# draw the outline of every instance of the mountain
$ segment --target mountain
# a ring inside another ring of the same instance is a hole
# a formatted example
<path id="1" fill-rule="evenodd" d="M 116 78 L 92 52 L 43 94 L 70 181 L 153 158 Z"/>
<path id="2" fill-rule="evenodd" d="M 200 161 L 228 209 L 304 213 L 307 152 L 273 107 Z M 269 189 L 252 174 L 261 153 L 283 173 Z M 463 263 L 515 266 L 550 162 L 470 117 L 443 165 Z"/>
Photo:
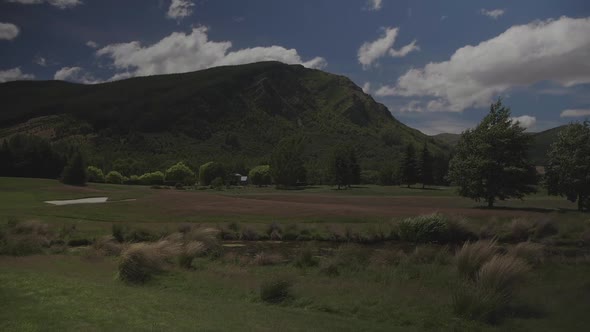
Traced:
<path id="1" fill-rule="evenodd" d="M 274 146 L 280 139 L 292 135 L 305 135 L 307 144 L 305 156 L 309 164 L 323 163 L 334 145 L 342 143 L 350 144 L 357 150 L 363 168 L 379 169 L 381 162 L 398 160 L 404 145 L 410 143 L 420 146 L 427 141 L 433 153 L 446 154 L 449 147 L 396 120 L 385 106 L 374 100 L 346 77 L 306 68 L 300 65 L 288 65 L 277 62 L 263 62 L 245 65 L 219 67 L 189 73 L 132 78 L 120 81 L 91 85 L 76 84 L 59 81 L 19 81 L 0 84 L 0 98 L 5 101 L 0 114 L 0 138 L 21 132 L 44 136 L 57 143 L 74 143 L 83 147 L 90 156 L 90 163 L 109 169 L 114 160 L 127 159 L 140 163 L 139 169 L 162 169 L 181 159 L 195 167 L 210 160 L 229 162 L 239 161 L 249 166 L 267 161 Z"/>
<path id="2" fill-rule="evenodd" d="M 559 126 L 537 133 L 531 133 L 532 141 L 529 151 L 529 156 L 535 165 L 545 165 L 547 162 L 547 153 L 551 144 L 555 142 L 559 133 L 565 126 Z M 455 146 L 458 142 L 460 138 L 461 134 L 444 133 L 440 134 L 434 135 L 432 137 L 451 146 Z"/>

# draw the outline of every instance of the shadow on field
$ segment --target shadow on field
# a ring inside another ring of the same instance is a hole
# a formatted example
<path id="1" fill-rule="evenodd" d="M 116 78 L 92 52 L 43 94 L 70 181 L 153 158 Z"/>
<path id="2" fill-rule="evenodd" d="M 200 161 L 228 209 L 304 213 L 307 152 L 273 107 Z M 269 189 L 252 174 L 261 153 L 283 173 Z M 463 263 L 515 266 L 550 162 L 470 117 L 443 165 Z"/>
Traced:
<path id="1" fill-rule="evenodd" d="M 485 206 L 475 206 L 474 209 L 492 211 L 519 211 L 528 212 L 545 213 L 558 212 L 556 211 L 563 212 L 570 210 L 568 209 L 544 208 L 530 207 L 492 207 L 492 208 Z M 561 211 L 564 210 L 566 211 Z"/>

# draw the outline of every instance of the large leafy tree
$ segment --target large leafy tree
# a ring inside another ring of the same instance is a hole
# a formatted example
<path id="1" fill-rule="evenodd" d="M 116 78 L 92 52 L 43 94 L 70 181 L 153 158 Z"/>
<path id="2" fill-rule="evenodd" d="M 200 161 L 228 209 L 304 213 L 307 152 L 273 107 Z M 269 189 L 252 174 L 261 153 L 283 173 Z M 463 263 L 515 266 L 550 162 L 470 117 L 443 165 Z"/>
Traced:
<path id="1" fill-rule="evenodd" d="M 342 187 L 349 187 L 353 184 L 358 184 L 360 181 L 360 166 L 358 163 L 356 155 L 353 149 L 347 146 L 337 146 L 333 152 L 330 159 L 328 171 L 333 183 L 337 185 L 339 190 Z"/>
<path id="2" fill-rule="evenodd" d="M 429 152 L 427 144 L 424 144 L 420 157 L 419 162 L 419 179 L 422 184 L 422 189 L 427 185 L 433 185 L 433 159 L 431 153 Z"/>
<path id="3" fill-rule="evenodd" d="M 522 198 L 526 195 L 535 191 L 534 185 L 536 181 L 535 169 L 528 159 L 526 153 L 530 144 L 531 136 L 524 133 L 525 129 L 516 122 L 512 121 L 510 109 L 504 106 L 500 99 L 492 104 L 489 114 L 479 123 L 475 129 L 469 129 L 463 132 L 456 148 L 456 153 L 450 162 L 449 169 L 449 178 L 451 182 L 459 186 L 459 194 L 477 201 L 484 200 L 491 208 L 497 200 L 504 200 L 510 198 Z"/>
<path id="4" fill-rule="evenodd" d="M 175 183 L 175 184 L 179 183 L 183 185 L 189 185 L 194 184 L 195 180 L 195 173 L 187 166 L 183 162 L 179 162 L 166 170 L 165 175 L 165 182 Z"/>
<path id="5" fill-rule="evenodd" d="M 271 156 L 270 169 L 271 175 L 275 184 L 279 186 L 289 187 L 297 185 L 298 182 L 302 182 L 306 180 L 306 170 L 304 166 L 304 162 L 302 157 L 304 149 L 304 141 L 303 137 L 296 137 L 286 138 L 280 141 L 273 151 Z"/>
<path id="6" fill-rule="evenodd" d="M 401 177 L 402 183 L 407 185 L 408 188 L 414 184 L 418 181 L 418 172 L 416 156 L 416 152 L 414 146 L 410 142 L 406 148 L 401 165 Z"/>
<path id="7" fill-rule="evenodd" d="M 587 121 L 583 123 L 574 123 L 569 125 L 559 132 L 557 141 L 552 144 L 548 153 L 549 160 L 546 172 L 546 183 L 549 194 L 565 196 L 569 200 L 573 202 L 578 202 L 578 210 L 590 210 L 590 123 Z"/>

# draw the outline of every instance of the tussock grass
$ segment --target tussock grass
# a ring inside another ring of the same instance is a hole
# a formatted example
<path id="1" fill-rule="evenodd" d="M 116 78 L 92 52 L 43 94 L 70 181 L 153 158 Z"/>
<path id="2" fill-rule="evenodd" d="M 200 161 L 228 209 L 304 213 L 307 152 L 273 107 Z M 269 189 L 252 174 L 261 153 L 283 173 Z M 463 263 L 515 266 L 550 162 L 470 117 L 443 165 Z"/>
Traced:
<path id="1" fill-rule="evenodd" d="M 261 300 L 268 303 L 275 304 L 279 303 L 284 302 L 293 298 L 292 289 L 293 282 L 290 278 L 282 277 L 277 277 L 265 281 L 261 284 L 259 292 Z"/>
<path id="2" fill-rule="evenodd" d="M 265 266 L 276 265 L 282 263 L 284 260 L 283 256 L 277 253 L 269 253 L 261 252 L 256 254 L 252 262 L 254 265 Z"/>
<path id="3" fill-rule="evenodd" d="M 191 241 L 184 244 L 181 249 L 178 257 L 179 265 L 184 268 L 188 269 L 192 267 L 192 262 L 193 264 L 194 259 L 205 254 L 206 250 L 205 246 L 202 242 L 196 241 Z"/>
<path id="4" fill-rule="evenodd" d="M 448 236 L 448 226 L 446 217 L 437 213 L 420 216 L 411 218 L 407 218 L 398 223 L 398 233 L 400 240 L 409 242 L 420 243 L 445 242 Z"/>
<path id="5" fill-rule="evenodd" d="M 452 306 L 453 312 L 457 315 L 471 320 L 475 320 L 490 323 L 495 323 L 499 318 L 503 310 L 508 304 L 507 300 L 501 294 L 489 289 L 482 288 L 470 282 L 465 282 L 456 288 L 452 296 Z"/>
<path id="6" fill-rule="evenodd" d="M 22 256 L 42 253 L 44 248 L 50 247 L 53 236 L 50 231 L 48 225 L 35 220 L 23 221 L 8 225 L 9 227 L 3 230 L 0 230 L 0 254 L 18 256 Z"/>
<path id="7" fill-rule="evenodd" d="M 132 244 L 125 250 L 122 253 L 118 268 L 118 278 L 122 281 L 133 284 L 140 284 L 147 281 L 156 273 L 163 271 L 173 257 L 179 256 L 182 251 L 182 246 L 178 243 L 165 240 L 161 240 L 154 243 L 138 243 Z"/>
<path id="8" fill-rule="evenodd" d="M 475 279 L 477 273 L 482 266 L 494 256 L 498 249 L 495 238 L 492 240 L 481 240 L 474 242 L 466 242 L 455 255 L 458 270 L 461 275 L 471 279 Z"/>
<path id="9" fill-rule="evenodd" d="M 526 241 L 530 238 L 533 233 L 535 228 L 535 223 L 527 219 L 519 218 L 513 220 L 509 226 L 509 240 L 516 242 Z"/>
<path id="10" fill-rule="evenodd" d="M 92 248 L 98 253 L 102 255 L 109 256 L 119 256 L 124 249 L 125 245 L 120 243 L 112 236 L 103 236 L 105 237 L 98 238 L 93 244 Z"/>
<path id="11" fill-rule="evenodd" d="M 527 241 L 528 242 L 522 242 L 509 249 L 509 252 L 512 256 L 520 258 L 532 264 L 542 263 L 544 260 L 544 245 L 540 244 Z"/>
<path id="12" fill-rule="evenodd" d="M 300 248 L 294 260 L 294 265 L 299 268 L 305 268 L 318 266 L 319 262 L 318 258 L 313 254 L 315 253 L 312 247 L 308 246 L 303 246 L 305 247 Z"/>
<path id="13" fill-rule="evenodd" d="M 499 293 L 507 299 L 511 299 L 516 286 L 524 280 L 526 273 L 531 269 L 522 259 L 509 255 L 495 255 L 492 259 L 483 265 L 477 275 L 477 282 L 478 286 Z"/>

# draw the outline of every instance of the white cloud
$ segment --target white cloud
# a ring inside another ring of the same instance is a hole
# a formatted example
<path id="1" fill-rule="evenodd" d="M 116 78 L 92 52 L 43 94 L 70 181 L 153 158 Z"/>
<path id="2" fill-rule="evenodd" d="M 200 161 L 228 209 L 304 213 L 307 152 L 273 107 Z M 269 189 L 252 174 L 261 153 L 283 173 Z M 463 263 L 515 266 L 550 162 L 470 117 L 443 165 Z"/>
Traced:
<path id="1" fill-rule="evenodd" d="M 365 82 L 362 87 L 363 92 L 367 94 L 371 93 L 370 92 L 371 86 L 370 82 Z"/>
<path id="2" fill-rule="evenodd" d="M 505 13 L 505 10 L 503 9 L 495 9 L 491 10 L 481 9 L 480 12 L 481 14 L 489 17 L 493 19 L 497 19 Z"/>
<path id="3" fill-rule="evenodd" d="M 590 116 L 590 109 L 566 109 L 568 110 L 563 110 L 560 115 L 561 118 L 568 117 L 583 117 Z"/>
<path id="4" fill-rule="evenodd" d="M 443 21 L 447 19 L 449 17 L 445 15 L 442 15 L 440 18 L 441 21 Z"/>
<path id="5" fill-rule="evenodd" d="M 36 64 L 43 67 L 47 66 L 47 62 L 45 58 L 40 56 L 36 56 L 33 61 Z"/>
<path id="6" fill-rule="evenodd" d="M 519 123 L 520 126 L 526 129 L 532 128 L 536 124 L 537 120 L 536 117 L 527 115 L 523 115 L 523 116 L 516 117 L 512 117 L 511 119 L 513 123 Z"/>
<path id="7" fill-rule="evenodd" d="M 35 78 L 36 77 L 32 74 L 24 74 L 20 69 L 20 67 L 10 69 L 6 70 L 0 70 L 0 83 L 9 82 L 7 81 L 24 80 L 31 80 Z"/>
<path id="8" fill-rule="evenodd" d="M 500 35 L 474 46 L 466 46 L 456 50 L 448 61 L 428 64 L 420 69 L 411 69 L 399 78 L 395 86 L 383 86 L 375 92 L 377 96 L 386 96 L 425 97 L 434 98 L 439 110 L 460 112 L 469 107 L 481 107 L 488 106 L 496 96 L 513 87 L 531 85 L 538 82 L 551 81 L 564 87 L 570 87 L 577 84 L 590 83 L 590 28 L 590 18 L 576 19 L 562 17 L 557 20 L 538 21 L 525 25 L 513 26 Z"/>
<path id="9" fill-rule="evenodd" d="M 374 11 L 379 11 L 382 7 L 382 0 L 368 0 L 367 6 L 368 4 L 368 9 Z"/>
<path id="10" fill-rule="evenodd" d="M 167 13 L 167 17 L 173 19 L 181 19 L 188 16 L 192 15 L 193 11 L 192 7 L 194 7 L 194 3 L 189 0 L 172 0 L 169 8 Z"/>
<path id="11" fill-rule="evenodd" d="M 56 80 L 60 80 L 74 82 L 78 83 L 91 84 L 101 83 L 101 81 L 94 78 L 90 73 L 86 72 L 83 68 L 79 67 L 63 67 L 55 73 L 54 78 Z"/>
<path id="12" fill-rule="evenodd" d="M 0 23 L 0 40 L 11 40 L 17 37 L 19 33 L 19 28 L 15 25 L 11 23 Z"/>
<path id="13" fill-rule="evenodd" d="M 89 48 L 94 48 L 94 49 L 98 48 L 99 44 L 91 40 L 90 40 L 86 42 L 86 46 L 91 47 Z"/>
<path id="14" fill-rule="evenodd" d="M 60 9 L 65 9 L 74 7 L 82 4 L 82 1 L 78 0 L 7 0 L 7 2 L 18 3 L 27 5 L 36 4 L 48 3 L 49 4 Z"/>
<path id="15" fill-rule="evenodd" d="M 126 71 L 132 76 L 140 76 L 186 72 L 204 69 L 217 66 L 243 64 L 262 61 L 278 61 L 290 64 L 301 64 L 310 68 L 324 68 L 327 64 L 326 60 L 320 57 L 316 57 L 308 61 L 303 61 L 296 49 L 287 49 L 280 46 L 258 47 L 229 51 L 233 44 L 228 41 L 217 42 L 208 40 L 206 27 L 195 28 L 189 33 L 175 32 L 152 45 L 144 46 L 137 41 L 126 43 L 108 45 L 97 51 L 97 56 L 109 56 L 113 61 L 114 67 Z"/>
<path id="16" fill-rule="evenodd" d="M 393 57 L 402 57 L 415 50 L 419 50 L 415 40 L 411 43 L 398 50 L 392 49 L 400 29 L 393 27 L 388 27 L 382 36 L 375 41 L 363 43 L 359 49 L 357 54 L 359 63 L 361 63 L 364 69 L 368 68 L 376 62 L 380 58 L 388 54 Z"/>
<path id="17" fill-rule="evenodd" d="M 444 118 L 440 119 L 428 120 L 418 123 L 414 125 L 415 128 L 428 135 L 434 135 L 442 133 L 446 133 L 459 134 L 466 130 L 470 128 L 474 128 L 477 124 L 466 121 L 456 119 L 448 118 Z"/>

